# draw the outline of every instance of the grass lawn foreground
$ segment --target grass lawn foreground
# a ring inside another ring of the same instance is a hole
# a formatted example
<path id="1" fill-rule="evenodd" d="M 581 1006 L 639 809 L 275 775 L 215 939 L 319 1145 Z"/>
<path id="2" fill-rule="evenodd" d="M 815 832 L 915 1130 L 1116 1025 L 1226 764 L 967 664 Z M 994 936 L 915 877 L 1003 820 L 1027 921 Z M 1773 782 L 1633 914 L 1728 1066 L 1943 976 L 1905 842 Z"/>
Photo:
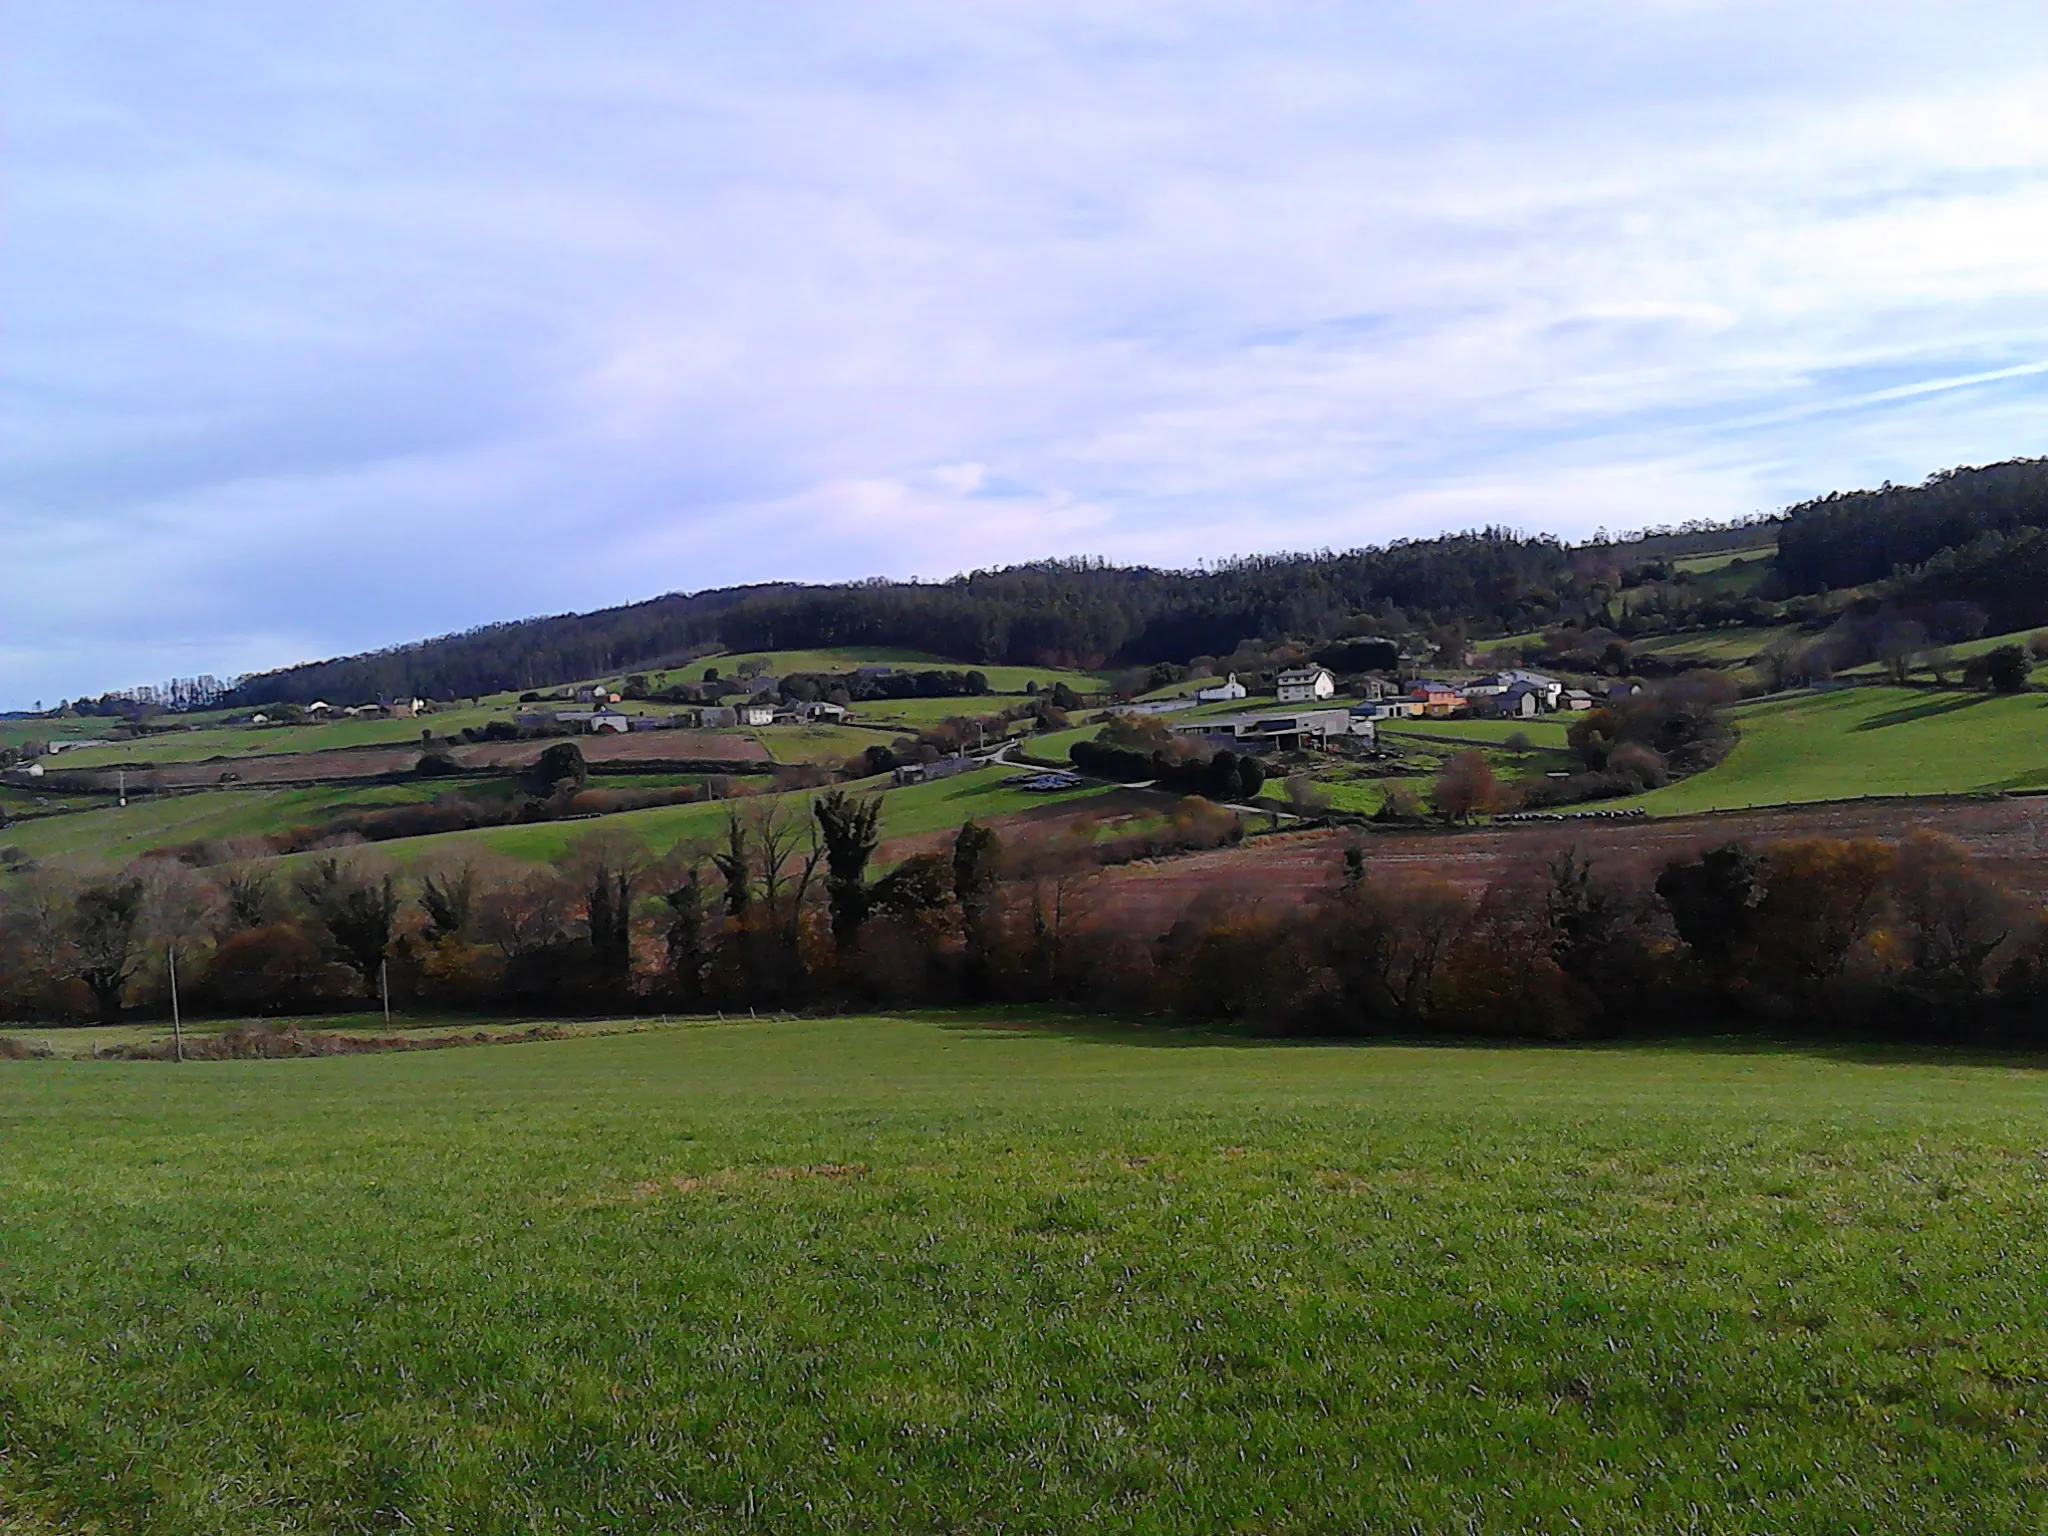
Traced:
<path id="1" fill-rule="evenodd" d="M 2029 1064 L 1691 1045 L 1570 1050 L 1269 1045 L 1034 1018 L 943 1016 L 727 1024 L 409 1055 L 210 1065 L 0 1062 L 0 1529 L 32 1533 L 961 1531 L 1968 1532 L 2036 1530 L 2048 1515 L 2048 1307 L 2048 1078 Z"/>

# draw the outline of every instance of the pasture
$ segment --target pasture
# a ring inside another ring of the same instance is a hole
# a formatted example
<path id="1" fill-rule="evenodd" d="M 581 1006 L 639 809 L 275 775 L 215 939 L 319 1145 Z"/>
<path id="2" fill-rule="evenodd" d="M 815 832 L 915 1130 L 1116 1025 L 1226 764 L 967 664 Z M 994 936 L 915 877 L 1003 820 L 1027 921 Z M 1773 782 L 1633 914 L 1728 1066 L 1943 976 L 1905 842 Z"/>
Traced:
<path id="1" fill-rule="evenodd" d="M 1712 769 L 1629 802 L 1657 815 L 1881 795 L 1931 795 L 2048 787 L 2048 697 L 2036 694 L 1999 696 L 1973 692 L 1860 687 L 1776 697 L 1741 706 L 1732 714 L 1741 736 L 1728 758 Z"/>
<path id="2" fill-rule="evenodd" d="M 985 1015 L 692 1025 L 591 1039 L 386 1056 L 194 1065 L 0 1061 L 0 1528 L 40 1533 L 966 1531 L 1985 1532 L 2039 1529 L 2048 1513 L 2043 1457 L 2048 1081 L 2032 1063 L 1690 1045 L 1576 1050 L 1267 1044 L 1051 1018 Z"/>
<path id="3" fill-rule="evenodd" d="M 707 848 L 722 836 L 728 814 L 748 801 L 715 801 L 611 814 L 595 819 L 520 824 L 426 835 L 383 843 L 378 848 L 400 864 L 485 853 L 526 862 L 542 862 L 561 857 L 580 841 L 600 832 L 659 857 L 677 846 Z M 880 835 L 889 840 L 953 829 L 967 819 L 989 820 L 1055 805 L 1081 807 L 1112 790 L 1097 787 L 1048 796 L 1002 785 L 1001 780 L 1020 770 L 996 766 L 930 784 L 888 788 L 886 779 L 861 780 L 845 786 L 852 793 L 884 791 Z M 804 817 L 817 791 L 792 791 L 783 796 Z"/>
<path id="4" fill-rule="evenodd" d="M 781 677 L 793 673 L 843 673 L 865 665 L 887 665 L 903 671 L 941 670 L 978 671 L 987 676 L 993 692 L 1022 694 L 1033 680 L 1046 690 L 1061 682 L 1080 692 L 1094 692 L 1104 687 L 1110 674 L 1079 671 L 1057 667 L 1037 667 L 965 662 L 895 647 L 844 647 L 812 650 L 758 651 L 714 655 L 653 675 L 658 686 L 703 680 L 707 668 L 716 669 L 721 677 L 735 677 L 742 663 L 759 662 L 767 675 Z M 964 707 L 971 700 L 952 701 Z"/>
<path id="5" fill-rule="evenodd" d="M 1533 747 L 1562 752 L 1567 746 L 1567 734 L 1573 715 L 1555 714 L 1531 719 L 1469 719 L 1461 720 L 1393 719 L 1379 722 L 1378 730 L 1383 736 L 1497 749 L 1515 735 L 1525 736 Z"/>
<path id="6" fill-rule="evenodd" d="M 85 809 L 19 821 L 0 831 L 0 842 L 34 859 L 68 859 L 91 863 L 124 863 L 156 849 L 203 839 L 222 840 L 319 823 L 348 812 L 423 802 L 463 787 L 446 780 L 425 780 L 395 785 L 327 785 L 282 789 L 223 789 L 171 795 L 134 796 L 124 809 L 108 796 Z"/>

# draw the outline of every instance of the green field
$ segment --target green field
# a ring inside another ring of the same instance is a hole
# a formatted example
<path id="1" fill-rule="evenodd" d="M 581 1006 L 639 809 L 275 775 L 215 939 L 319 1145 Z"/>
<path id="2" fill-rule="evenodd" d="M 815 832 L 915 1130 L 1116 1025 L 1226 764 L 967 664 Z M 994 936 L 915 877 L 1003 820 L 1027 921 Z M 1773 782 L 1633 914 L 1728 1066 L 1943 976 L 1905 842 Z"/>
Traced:
<path id="1" fill-rule="evenodd" d="M 888 665 L 903 670 L 972 670 L 984 673 L 997 693 L 1022 693 L 1033 680 L 1046 690 L 1063 681 L 1078 692 L 1094 692 L 1105 686 L 1110 674 L 1083 672 L 1053 667 L 1012 666 L 955 661 L 918 651 L 887 647 L 844 647 L 835 649 L 739 652 L 713 656 L 656 674 L 658 685 L 701 681 L 707 668 L 716 668 L 721 677 L 735 677 L 742 662 L 760 661 L 768 675 L 779 677 L 798 672 L 828 673 L 849 671 L 861 665 Z"/>
<path id="2" fill-rule="evenodd" d="M 660 856 L 680 844 L 708 846 L 721 836 L 734 801 L 715 801 L 606 815 L 597 819 L 522 824 L 434 834 L 379 844 L 379 851 L 400 864 L 482 852 L 527 862 L 542 862 L 560 857 L 574 844 L 600 831 Z M 1017 770 L 994 766 L 940 782 L 885 790 L 880 828 L 885 839 L 952 829 L 967 819 L 989 819 L 1052 804 L 1077 805 L 1108 791 L 1097 788 L 1050 796 L 1002 786 L 1001 780 Z M 844 786 L 854 794 L 883 788 L 887 781 L 876 778 Z M 820 791 L 797 791 L 790 797 L 808 813 L 809 801 Z"/>
<path id="3" fill-rule="evenodd" d="M 443 778 L 392 785 L 327 785 L 288 789 L 229 789 L 133 798 L 125 809 L 108 802 L 92 810 L 20 820 L 0 830 L 0 847 L 19 849 L 29 858 L 120 864 L 156 849 L 202 839 L 225 839 L 318 823 L 349 811 L 425 801 L 462 788 Z M 394 840 L 377 845 L 380 854 L 401 863 L 481 851 L 526 861 L 549 861 L 600 829 L 660 854 L 680 843 L 709 842 L 719 835 L 732 802 L 706 802 L 615 813 L 598 818 L 508 825 Z M 937 783 L 886 790 L 882 834 L 892 838 L 940 830 L 970 818 L 990 818 L 1059 803 L 1083 801 L 1102 791 L 1089 789 L 1052 797 L 1003 786 L 1000 781 L 1016 770 L 994 767 Z M 625 789 L 689 781 L 690 775 L 607 775 L 592 778 L 592 789 Z M 886 780 L 868 780 L 847 786 L 856 792 L 882 788 Z"/>
<path id="4" fill-rule="evenodd" d="M 1455 720 L 1402 719 L 1380 721 L 1379 730 L 1382 735 L 1496 748 L 1516 733 L 1526 736 L 1534 747 L 1564 751 L 1571 715 L 1553 715 L 1529 720 L 1507 720 L 1485 719 Z"/>
<path id="5" fill-rule="evenodd" d="M 1776 638 L 1801 638 L 1797 626 L 1789 625 L 1732 628 L 1644 637 L 1629 642 L 1634 651 L 1667 657 L 1681 654 L 1719 663 L 1739 663 L 1751 660 Z"/>
<path id="6" fill-rule="evenodd" d="M 862 729 L 858 727 L 820 724 L 753 728 L 750 733 L 777 763 L 816 763 L 836 769 L 875 745 L 888 745 L 892 738 L 888 732 Z"/>
<path id="7" fill-rule="evenodd" d="M 31 858 L 123 863 L 155 849 L 202 839 L 222 839 L 287 830 L 300 825 L 321 822 L 348 811 L 425 802 L 452 789 L 447 780 L 424 780 L 408 784 L 357 786 L 339 784 L 285 789 L 208 790 L 193 793 L 134 797 L 124 809 L 107 797 L 96 808 L 19 822 L 0 831 L 0 845 L 19 848 Z"/>
<path id="8" fill-rule="evenodd" d="M 119 721 L 87 717 L 59 717 L 0 720 L 0 746 L 19 746 L 28 741 L 48 742 L 99 738 L 109 733 Z"/>
<path id="9" fill-rule="evenodd" d="M 2036 634 L 2044 632 L 2037 628 L 1982 637 L 1976 640 L 1957 643 L 1943 648 L 1958 662 L 2009 645 L 2027 646 Z M 1881 662 L 1870 662 L 1856 667 L 1843 669 L 1838 675 L 1844 678 L 1875 677 L 1884 675 L 1885 669 Z M 2036 682 L 2048 677 L 2048 662 L 2036 662 L 2030 671 Z M 1923 664 L 1916 663 L 1913 668 L 1914 675 L 1925 676 L 1928 672 Z"/>
<path id="10" fill-rule="evenodd" d="M 1726 570 L 1730 566 L 1756 567 L 1759 571 L 1767 567 L 1776 555 L 1776 543 L 1770 542 L 1741 549 L 1681 557 L 1671 562 L 1673 569 L 1691 574 L 1696 579 Z"/>
<path id="11" fill-rule="evenodd" d="M 75 749 L 52 761 L 59 767 L 88 767 L 137 762 L 167 763 L 199 761 L 215 757 L 284 755 L 353 747 L 420 743 L 423 730 L 438 738 L 451 736 L 465 728 L 480 728 L 494 720 L 510 725 L 512 717 L 510 708 L 479 706 L 450 709 L 414 719 L 346 720 L 295 726 L 219 726 L 157 735 L 108 747 Z M 633 704 L 618 706 L 624 713 L 670 713 L 671 706 Z"/>
<path id="12" fill-rule="evenodd" d="M 1706 772 L 1632 801 L 1652 813 L 1668 814 L 1881 795 L 1928 795 L 2048 787 L 2048 696 L 1859 687 L 1824 693 L 1781 696 L 1739 707 L 1733 715 L 1741 736 L 1726 761 Z"/>
<path id="13" fill-rule="evenodd" d="M 1580 1050 L 1285 1046 L 998 1017 L 740 1024 L 399 1056 L 209 1065 L 0 1062 L 0 1526 L 11 1533 L 1084 1531 L 2010 1533 L 2043 1526 L 2048 1183 L 2039 1172 L 2048 1078 L 2030 1064 L 1922 1063 L 1903 1055 L 1663 1047 Z"/>

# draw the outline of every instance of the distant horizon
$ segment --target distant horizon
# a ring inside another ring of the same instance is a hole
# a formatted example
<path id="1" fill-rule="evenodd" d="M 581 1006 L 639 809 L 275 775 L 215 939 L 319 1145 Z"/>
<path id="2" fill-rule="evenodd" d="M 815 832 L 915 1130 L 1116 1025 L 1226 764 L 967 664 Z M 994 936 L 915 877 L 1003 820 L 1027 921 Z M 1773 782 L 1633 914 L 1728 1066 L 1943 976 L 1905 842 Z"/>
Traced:
<path id="1" fill-rule="evenodd" d="M 697 589 L 679 589 L 596 604 L 593 608 L 553 610 L 483 621 L 469 629 L 532 622 L 636 606 L 670 597 L 690 598 L 713 592 L 789 586 L 825 588 L 880 582 L 896 585 L 944 585 L 972 577 L 975 569 L 964 569 L 942 577 L 900 577 L 873 575 L 830 581 L 784 581 L 773 578 Z M 1323 553 L 1342 555 L 1381 546 L 1357 545 L 1344 549 L 1255 551 L 1205 558 L 1191 565 L 1173 566 L 1113 560 L 1090 553 L 1045 556 L 976 569 L 1005 570 L 1065 562 L 1101 561 L 1112 568 L 1148 567 L 1168 574 L 1202 574 L 1226 568 L 1234 563 L 1264 559 L 1312 559 Z M 1567 549 L 1614 547 L 1692 532 L 1730 531 L 1749 526 L 1767 527 L 1784 517 L 1782 510 L 1725 519 L 1693 519 L 1682 525 L 1663 525 L 1621 531 L 1607 530 L 1605 539 L 1557 540 Z M 209 676 L 230 685 L 248 678 L 363 655 L 379 654 L 446 639 L 467 631 L 452 630 L 413 636 L 357 651 L 283 661 L 247 672 L 215 674 L 206 669 L 176 676 L 187 678 Z M 63 696 L 42 710 L 11 706 L 0 709 L 0 718 L 34 717 L 73 702 L 97 699 L 147 687 L 162 687 L 170 678 L 115 684 L 95 691 Z M 1482 528 L 1448 529 L 1409 537 L 1407 542 L 1426 542 L 1488 531 Z M 1557 538 L 1542 530 L 1502 529 L 1524 539 Z"/>
<path id="2" fill-rule="evenodd" d="M 1192 569 L 1204 551 L 1344 548 L 1497 523 L 1583 541 L 1597 529 L 1752 516 L 1836 491 L 2041 452 L 2048 371 L 2048 10 L 1997 0 L 1703 0 L 1630 8 L 1599 0 L 1477 10 L 1410 1 L 1255 9 L 1209 0 L 947 6 L 929 0 L 717 10 L 630 0 L 576 16 L 514 0 L 292 14 L 248 1 L 78 0 L 14 16 L 0 70 L 0 314 L 0 539 L 11 583 L 0 619 L 0 706 L 364 652 L 523 614 L 592 611 L 631 593 L 969 571 L 1084 547 L 1118 563 Z"/>

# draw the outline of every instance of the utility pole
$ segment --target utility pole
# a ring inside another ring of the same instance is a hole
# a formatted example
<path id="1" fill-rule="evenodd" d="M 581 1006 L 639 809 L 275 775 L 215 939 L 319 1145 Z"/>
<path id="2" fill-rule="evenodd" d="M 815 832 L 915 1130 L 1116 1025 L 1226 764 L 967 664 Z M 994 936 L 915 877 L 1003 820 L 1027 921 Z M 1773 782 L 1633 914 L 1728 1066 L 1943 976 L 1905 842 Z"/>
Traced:
<path id="1" fill-rule="evenodd" d="M 391 1018 L 388 979 L 388 958 L 380 962 L 380 987 L 385 1028 L 390 1028 Z"/>
<path id="2" fill-rule="evenodd" d="M 170 998 L 173 1015 L 175 1060 L 180 1063 L 184 1061 L 181 1018 L 177 983 L 176 960 L 176 948 L 174 943 L 166 945 L 170 991 Z"/>

